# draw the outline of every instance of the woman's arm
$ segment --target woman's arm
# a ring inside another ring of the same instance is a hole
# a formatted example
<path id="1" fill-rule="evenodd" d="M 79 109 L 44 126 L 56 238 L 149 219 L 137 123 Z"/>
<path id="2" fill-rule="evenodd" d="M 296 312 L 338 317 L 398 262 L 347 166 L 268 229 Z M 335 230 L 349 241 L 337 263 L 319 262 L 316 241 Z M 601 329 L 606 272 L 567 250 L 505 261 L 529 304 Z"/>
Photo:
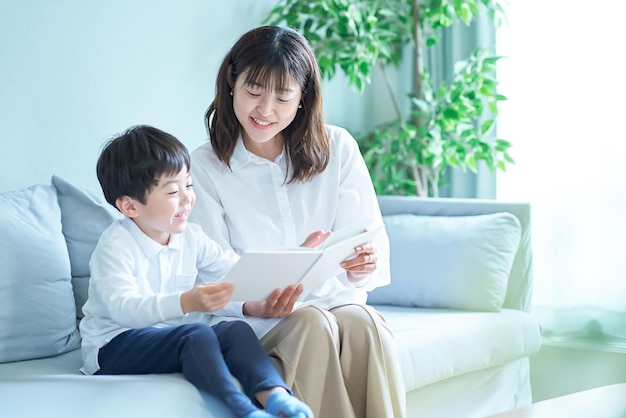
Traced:
<path id="1" fill-rule="evenodd" d="M 334 142 L 337 146 L 336 151 L 341 159 L 341 176 L 339 196 L 336 213 L 335 228 L 339 228 L 352 223 L 369 221 L 374 225 L 383 223 L 382 217 L 375 192 L 369 172 L 355 140 L 346 129 L 339 129 L 340 140 Z M 384 228 L 372 242 L 364 244 L 354 249 L 358 256 L 344 262 L 342 266 L 347 270 L 347 280 L 355 286 L 368 291 L 380 286 L 390 283 L 389 256 L 389 240 Z"/>

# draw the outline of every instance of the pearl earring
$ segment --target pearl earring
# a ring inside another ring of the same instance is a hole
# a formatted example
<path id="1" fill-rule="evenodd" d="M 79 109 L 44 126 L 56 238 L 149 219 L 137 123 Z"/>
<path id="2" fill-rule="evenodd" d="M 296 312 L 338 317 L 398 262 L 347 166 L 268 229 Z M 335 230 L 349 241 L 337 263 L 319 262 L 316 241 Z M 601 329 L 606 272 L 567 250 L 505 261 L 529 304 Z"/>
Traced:
<path id="1" fill-rule="evenodd" d="M 298 109 L 302 109 L 302 104 L 299 104 L 298 107 Z"/>
<path id="2" fill-rule="evenodd" d="M 231 95 L 229 96 L 233 96 L 234 92 L 233 94 L 233 90 L 230 90 L 229 94 Z"/>

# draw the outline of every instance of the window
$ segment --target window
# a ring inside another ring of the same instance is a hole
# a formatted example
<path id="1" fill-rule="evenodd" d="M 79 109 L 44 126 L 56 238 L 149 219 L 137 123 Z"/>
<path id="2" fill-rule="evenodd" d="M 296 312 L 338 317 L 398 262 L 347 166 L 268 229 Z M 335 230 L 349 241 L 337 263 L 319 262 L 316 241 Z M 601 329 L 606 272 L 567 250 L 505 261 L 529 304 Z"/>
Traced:
<path id="1" fill-rule="evenodd" d="M 511 2 L 507 7 L 508 24 L 497 31 L 498 54 L 508 57 L 499 61 L 498 76 L 501 91 L 509 100 L 501 103 L 498 121 L 498 136 L 512 141 L 511 153 L 517 162 L 504 173 L 498 173 L 497 196 L 499 200 L 528 200 L 532 206 L 534 282 L 533 313 L 537 315 L 547 335 L 554 338 L 597 342 L 622 349 L 626 347 L 626 181 L 626 76 L 624 57 L 626 30 L 618 1 L 601 0 L 591 3 L 578 0 L 527 0 Z"/>

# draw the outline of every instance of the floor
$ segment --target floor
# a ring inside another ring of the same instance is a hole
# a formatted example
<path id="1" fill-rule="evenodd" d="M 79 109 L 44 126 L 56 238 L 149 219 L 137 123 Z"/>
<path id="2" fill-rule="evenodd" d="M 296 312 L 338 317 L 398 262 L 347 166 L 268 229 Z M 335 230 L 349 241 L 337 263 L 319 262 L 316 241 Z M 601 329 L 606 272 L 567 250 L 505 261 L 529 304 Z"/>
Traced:
<path id="1" fill-rule="evenodd" d="M 626 418 L 626 383 L 617 383 L 590 389 L 538 402 L 519 408 L 494 415 L 487 418 L 553 418 L 557 417 L 576 418 L 588 418 L 592 417 L 605 418 Z"/>
<path id="2" fill-rule="evenodd" d="M 626 383 L 626 352 L 606 351 L 601 347 L 591 345 L 574 347 L 561 345 L 554 345 L 544 342 L 540 352 L 530 358 L 531 384 L 534 402 L 552 398 L 588 389 L 615 383 Z"/>

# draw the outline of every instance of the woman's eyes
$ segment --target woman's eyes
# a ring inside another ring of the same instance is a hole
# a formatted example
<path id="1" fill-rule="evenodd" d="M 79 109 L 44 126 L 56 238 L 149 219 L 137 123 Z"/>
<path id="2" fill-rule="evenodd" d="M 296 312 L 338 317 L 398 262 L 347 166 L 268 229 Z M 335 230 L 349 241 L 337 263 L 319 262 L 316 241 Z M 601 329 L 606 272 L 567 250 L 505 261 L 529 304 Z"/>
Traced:
<path id="1" fill-rule="evenodd" d="M 276 100 L 282 103 L 288 103 L 293 99 L 291 98 L 285 98 L 277 97 Z M 256 97 L 255 98 L 263 96 L 262 95 L 262 93 L 259 93 L 248 90 L 248 94 L 252 97 Z"/>

